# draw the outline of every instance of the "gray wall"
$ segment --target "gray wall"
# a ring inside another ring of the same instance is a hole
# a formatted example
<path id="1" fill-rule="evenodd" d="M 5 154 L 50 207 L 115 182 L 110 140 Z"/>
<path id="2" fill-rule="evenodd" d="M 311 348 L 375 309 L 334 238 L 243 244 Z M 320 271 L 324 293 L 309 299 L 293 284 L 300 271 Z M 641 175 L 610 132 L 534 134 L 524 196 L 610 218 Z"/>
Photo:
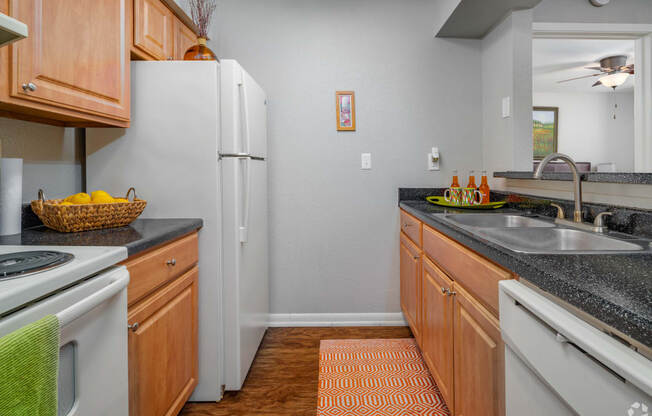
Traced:
<path id="1" fill-rule="evenodd" d="M 482 40 L 483 142 L 483 166 L 489 172 L 503 170 L 531 170 L 532 140 L 521 140 L 522 137 L 531 137 L 532 116 L 531 57 L 531 33 L 532 13 L 530 9 L 511 13 Z M 510 97 L 510 117 L 502 118 L 502 101 L 504 97 Z M 496 183 L 491 177 L 490 184 Z"/>
<path id="2" fill-rule="evenodd" d="M 448 186 L 452 169 L 479 169 L 481 162 L 481 121 L 480 49 L 478 41 L 433 39 L 433 1 L 353 0 L 222 0 L 219 7 L 213 46 L 221 57 L 237 59 L 266 90 L 269 98 L 269 137 L 272 311 L 276 313 L 375 312 L 399 312 L 398 218 L 397 188 L 401 186 Z M 335 118 L 335 90 L 355 90 L 357 104 L 357 132 L 337 132 Z M 431 146 L 440 146 L 442 171 L 426 171 L 426 155 Z M 360 152 L 372 152 L 372 171 L 360 171 Z"/>
<path id="3" fill-rule="evenodd" d="M 535 22 L 602 23 L 637 23 L 641 24 L 652 23 L 652 0 L 613 0 L 607 5 L 599 8 L 591 5 L 588 0 L 544 0 L 533 9 L 533 18 Z"/>
<path id="4" fill-rule="evenodd" d="M 0 118 L 0 143 L 2 147 L 2 157 L 23 158 L 23 201 L 27 202 L 36 199 L 38 188 L 44 189 L 47 198 L 56 198 L 82 191 L 79 141 L 75 137 L 75 130 L 71 128 L 65 128 L 4 118 Z"/>

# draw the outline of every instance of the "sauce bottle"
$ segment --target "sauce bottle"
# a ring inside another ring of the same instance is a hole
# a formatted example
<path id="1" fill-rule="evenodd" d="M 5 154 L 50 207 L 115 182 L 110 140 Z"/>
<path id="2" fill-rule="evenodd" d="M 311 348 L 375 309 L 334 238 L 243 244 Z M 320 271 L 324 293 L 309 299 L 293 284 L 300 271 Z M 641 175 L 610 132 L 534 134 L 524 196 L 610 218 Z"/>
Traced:
<path id="1" fill-rule="evenodd" d="M 481 182 L 481 184 L 478 189 L 482 195 L 481 204 L 486 204 L 490 203 L 490 188 L 488 184 L 486 171 L 482 171 Z"/>
<path id="2" fill-rule="evenodd" d="M 457 187 L 461 187 L 460 186 L 458 178 L 458 172 L 457 170 L 453 170 L 452 172 L 453 174 L 453 178 L 451 186 L 451 188 Z"/>
<path id="3" fill-rule="evenodd" d="M 477 186 L 475 182 L 475 173 L 472 169 L 469 173 L 469 181 L 467 187 L 468 188 L 472 188 L 476 189 L 477 187 Z"/>

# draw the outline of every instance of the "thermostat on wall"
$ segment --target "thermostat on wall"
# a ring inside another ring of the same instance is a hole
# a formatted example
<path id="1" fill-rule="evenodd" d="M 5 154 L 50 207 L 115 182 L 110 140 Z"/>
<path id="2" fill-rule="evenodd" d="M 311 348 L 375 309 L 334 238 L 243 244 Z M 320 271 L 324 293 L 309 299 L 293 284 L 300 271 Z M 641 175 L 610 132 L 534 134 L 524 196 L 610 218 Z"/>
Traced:
<path id="1" fill-rule="evenodd" d="M 601 7 L 608 4 L 611 1 L 609 0 L 589 0 L 591 4 L 597 7 Z"/>

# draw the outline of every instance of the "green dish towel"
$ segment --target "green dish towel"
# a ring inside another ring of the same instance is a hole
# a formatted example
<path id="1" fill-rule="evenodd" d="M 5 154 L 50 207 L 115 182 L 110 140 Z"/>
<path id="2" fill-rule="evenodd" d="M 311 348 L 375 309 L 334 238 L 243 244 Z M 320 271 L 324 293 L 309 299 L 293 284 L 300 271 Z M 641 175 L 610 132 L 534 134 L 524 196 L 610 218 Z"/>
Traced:
<path id="1" fill-rule="evenodd" d="M 59 322 L 56 316 L 49 315 L 41 319 L 0 338 L 0 416 L 57 416 L 57 384 L 59 349 Z"/>

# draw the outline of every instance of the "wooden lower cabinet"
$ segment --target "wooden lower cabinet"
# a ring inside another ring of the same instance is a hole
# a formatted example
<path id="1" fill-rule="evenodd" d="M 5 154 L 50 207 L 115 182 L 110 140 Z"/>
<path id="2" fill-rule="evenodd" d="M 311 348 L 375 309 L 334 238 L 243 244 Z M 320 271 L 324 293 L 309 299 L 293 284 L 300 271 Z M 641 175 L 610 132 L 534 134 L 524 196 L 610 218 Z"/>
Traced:
<path id="1" fill-rule="evenodd" d="M 512 274 L 436 230 L 422 223 L 416 218 L 402 211 L 401 216 L 402 229 L 421 230 L 418 234 L 400 233 L 400 267 L 401 307 L 420 348 L 424 359 L 452 415 L 459 416 L 501 416 L 505 415 L 504 378 L 504 345 L 502 341 L 498 317 L 498 281 L 512 278 Z M 421 245 L 414 243 L 423 240 Z"/>
<path id="2" fill-rule="evenodd" d="M 138 321 L 138 328 L 129 334 L 130 415 L 147 416 L 177 415 L 198 383 L 197 350 L 197 281 L 198 271 L 195 267 L 130 311 L 128 319 L 131 325 Z"/>
<path id="3" fill-rule="evenodd" d="M 411 242 L 407 236 L 401 233 L 400 252 L 400 289 L 401 307 L 415 337 L 419 342 L 421 338 L 421 251 L 415 244 Z"/>
<path id="4" fill-rule="evenodd" d="M 128 321 L 130 328 L 128 337 L 129 365 L 129 400 L 130 416 L 176 416 L 192 393 L 198 382 L 198 236 L 195 232 L 188 235 L 127 259 L 124 263 L 131 274 L 128 289 Z"/>
<path id="5" fill-rule="evenodd" d="M 451 413 L 454 414 L 453 387 L 453 374 L 454 364 L 453 349 L 454 345 L 453 340 L 453 282 L 436 266 L 424 256 L 422 279 L 423 286 L 422 305 L 422 352 L 425 360 Z"/>
<path id="6" fill-rule="evenodd" d="M 454 380 L 455 396 L 454 400 L 455 416 L 497 416 L 504 415 L 504 345 L 502 341 L 498 320 L 492 315 L 467 292 L 457 285 L 453 285 L 455 289 L 454 316 Z"/>

